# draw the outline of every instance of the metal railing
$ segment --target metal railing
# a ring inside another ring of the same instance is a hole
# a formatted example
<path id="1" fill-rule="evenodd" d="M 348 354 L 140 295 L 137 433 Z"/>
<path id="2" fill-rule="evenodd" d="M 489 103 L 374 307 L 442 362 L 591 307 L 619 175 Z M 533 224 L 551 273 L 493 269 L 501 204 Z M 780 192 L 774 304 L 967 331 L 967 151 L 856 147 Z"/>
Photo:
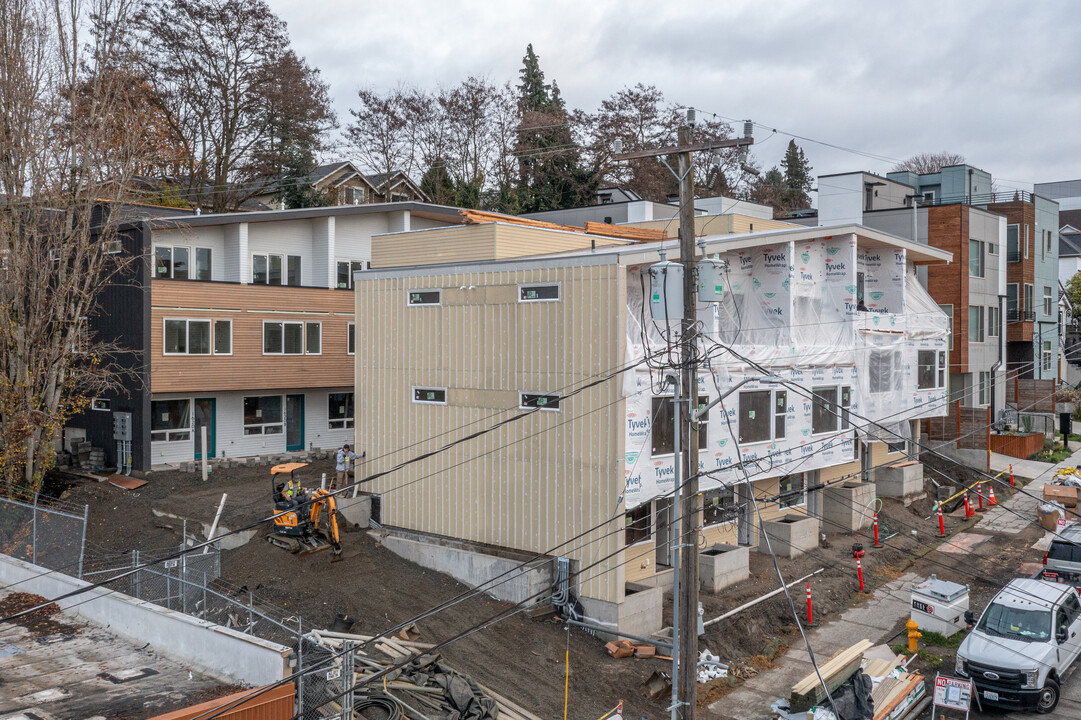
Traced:
<path id="1" fill-rule="evenodd" d="M 1035 310 L 1009 309 L 1007 311 L 1007 322 L 1019 322 L 1023 321 L 1030 322 L 1035 320 Z"/>
<path id="2" fill-rule="evenodd" d="M 0 553 L 53 570 L 61 571 L 77 577 L 82 577 L 88 510 L 88 506 L 69 503 L 4 483 L 0 488 Z"/>
<path id="3" fill-rule="evenodd" d="M 936 197 L 932 200 L 920 199 L 919 204 L 923 206 L 934 205 L 955 205 L 959 204 L 979 206 L 1015 202 L 1033 203 L 1035 196 L 1032 192 L 1018 190 L 996 192 L 965 194 L 959 195 Z"/>

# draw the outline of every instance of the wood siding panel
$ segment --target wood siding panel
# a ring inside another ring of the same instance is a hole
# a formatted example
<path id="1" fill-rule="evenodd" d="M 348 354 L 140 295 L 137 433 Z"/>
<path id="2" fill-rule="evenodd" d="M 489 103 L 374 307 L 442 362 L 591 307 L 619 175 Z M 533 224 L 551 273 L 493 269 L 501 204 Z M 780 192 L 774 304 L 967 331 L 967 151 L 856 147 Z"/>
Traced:
<path id="1" fill-rule="evenodd" d="M 625 271 L 614 264 L 584 266 L 362 280 L 356 292 L 359 335 L 369 338 L 357 354 L 357 443 L 368 450 L 370 471 L 383 470 L 518 414 L 518 391 L 565 392 L 608 373 L 623 361 L 625 326 Z M 370 491 L 382 494 L 382 521 L 388 525 L 530 552 L 546 551 L 595 526 L 602 526 L 557 552 L 577 559 L 582 569 L 581 594 L 618 603 L 622 600 L 621 533 L 610 531 L 622 527 L 623 443 L 625 415 L 621 379 L 613 379 L 565 400 L 558 412 L 539 411 L 374 481 Z M 517 283 L 542 281 L 561 282 L 560 302 L 517 303 Z M 445 301 L 442 307 L 407 307 L 402 301 L 407 288 L 443 288 Z M 412 403 L 412 386 L 447 387 L 447 406 Z"/>
<path id="2" fill-rule="evenodd" d="M 932 206 L 928 208 L 928 239 L 931 246 L 953 253 L 953 261 L 949 264 L 928 266 L 928 289 L 933 299 L 941 305 L 953 305 L 953 346 L 950 352 L 950 373 L 968 373 L 969 253 L 968 207 L 960 205 L 944 206 Z"/>
<path id="3" fill-rule="evenodd" d="M 341 290 L 163 280 L 152 280 L 150 365 L 152 393 L 197 392 L 353 386 L 353 357 L 347 354 L 347 326 L 353 319 L 353 293 Z M 233 355 L 164 355 L 164 322 L 165 318 L 227 319 L 233 322 Z M 263 321 L 320 322 L 322 326 L 322 351 L 320 355 L 262 355 Z"/>

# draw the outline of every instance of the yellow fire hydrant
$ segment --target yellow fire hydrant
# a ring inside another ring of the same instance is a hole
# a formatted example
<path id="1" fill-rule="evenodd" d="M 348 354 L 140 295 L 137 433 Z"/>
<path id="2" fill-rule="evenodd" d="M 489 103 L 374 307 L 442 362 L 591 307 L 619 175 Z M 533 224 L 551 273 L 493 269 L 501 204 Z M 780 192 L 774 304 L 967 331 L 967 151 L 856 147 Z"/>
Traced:
<path id="1" fill-rule="evenodd" d="M 922 637 L 922 633 L 918 631 L 918 624 L 915 620 L 911 619 L 905 624 L 908 631 L 908 650 L 911 654 L 917 652 L 917 640 Z"/>

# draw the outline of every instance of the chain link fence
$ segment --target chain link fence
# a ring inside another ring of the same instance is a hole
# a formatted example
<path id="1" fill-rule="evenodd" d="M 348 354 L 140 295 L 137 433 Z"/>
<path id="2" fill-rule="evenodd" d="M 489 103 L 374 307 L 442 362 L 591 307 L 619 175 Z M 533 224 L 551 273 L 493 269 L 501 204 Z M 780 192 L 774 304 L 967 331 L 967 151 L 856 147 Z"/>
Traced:
<path id="1" fill-rule="evenodd" d="M 86 505 L 76 505 L 3 483 L 0 487 L 0 553 L 53 570 L 80 577 L 83 570 L 84 550 L 88 510 Z"/>

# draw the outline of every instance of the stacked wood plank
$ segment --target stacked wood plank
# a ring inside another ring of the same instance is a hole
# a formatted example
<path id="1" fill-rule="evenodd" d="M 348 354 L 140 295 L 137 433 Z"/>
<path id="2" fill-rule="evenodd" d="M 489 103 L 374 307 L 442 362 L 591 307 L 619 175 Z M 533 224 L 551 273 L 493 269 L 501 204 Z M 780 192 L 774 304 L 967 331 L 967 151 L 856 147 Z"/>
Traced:
<path id="1" fill-rule="evenodd" d="M 823 681 L 831 693 L 845 682 L 862 666 L 864 652 L 874 645 L 866 639 L 840 651 L 819 667 L 818 671 L 809 674 L 792 687 L 789 703 L 790 712 L 801 712 L 821 703 L 828 698 L 822 684 Z"/>
<path id="2" fill-rule="evenodd" d="M 885 720 L 906 709 L 905 702 L 910 698 L 917 698 L 925 692 L 923 676 L 917 673 L 902 673 L 899 678 L 886 678 L 872 694 L 874 713 L 874 720 Z M 887 681 L 891 681 L 887 686 Z"/>
<path id="3" fill-rule="evenodd" d="M 585 222 L 584 230 L 587 234 L 604 236 L 641 242 L 651 242 L 665 239 L 666 235 L 664 231 L 656 229 L 627 227 L 590 221 Z"/>
<path id="4" fill-rule="evenodd" d="M 589 221 L 582 227 L 566 225 L 498 213 L 477 210 L 463 209 L 458 211 L 467 224 L 480 224 L 497 222 L 541 229 L 554 230 L 607 237 L 635 242 L 653 242 L 665 239 L 666 234 L 663 230 L 627 227 Z"/>

